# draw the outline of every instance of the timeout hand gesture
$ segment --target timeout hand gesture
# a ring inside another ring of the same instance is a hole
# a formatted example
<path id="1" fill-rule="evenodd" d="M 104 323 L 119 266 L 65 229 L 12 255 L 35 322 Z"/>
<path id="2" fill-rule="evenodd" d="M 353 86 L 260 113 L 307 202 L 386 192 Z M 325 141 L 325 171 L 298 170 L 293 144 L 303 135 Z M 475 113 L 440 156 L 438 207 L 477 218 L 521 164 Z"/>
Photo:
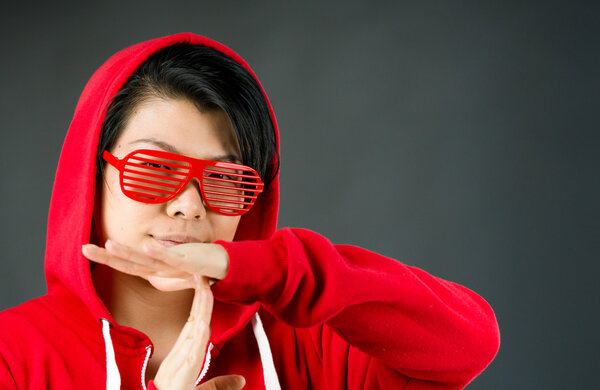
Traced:
<path id="1" fill-rule="evenodd" d="M 168 248 L 155 244 L 145 244 L 142 251 L 108 240 L 103 248 L 90 244 L 82 245 L 82 253 L 92 261 L 106 265 L 119 271 L 147 279 L 157 289 L 168 291 L 193 288 L 195 292 L 190 315 L 175 344 L 160 366 L 154 381 L 154 386 L 159 390 L 238 390 L 244 387 L 245 379 L 238 375 L 221 376 L 195 387 L 197 376 L 201 369 L 210 335 L 210 325 L 213 303 L 213 297 L 210 287 L 211 282 L 224 278 L 227 273 L 229 262 L 228 254 L 223 247 L 217 244 L 191 243 Z"/>

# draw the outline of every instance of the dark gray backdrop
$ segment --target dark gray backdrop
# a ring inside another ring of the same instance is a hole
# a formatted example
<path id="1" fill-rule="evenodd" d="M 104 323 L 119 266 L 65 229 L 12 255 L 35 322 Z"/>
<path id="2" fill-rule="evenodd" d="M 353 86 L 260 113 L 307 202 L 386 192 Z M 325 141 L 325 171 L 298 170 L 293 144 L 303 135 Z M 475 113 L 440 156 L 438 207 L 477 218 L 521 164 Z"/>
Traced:
<path id="1" fill-rule="evenodd" d="M 468 389 L 598 389 L 599 342 L 598 257 L 599 142 L 597 117 L 599 53 L 598 6 L 523 2 L 470 2 L 408 5 L 397 2 L 320 2 L 315 7 L 277 2 L 169 2 L 152 0 L 124 5 L 111 1 L 101 4 L 81 2 L 3 7 L 0 28 L 1 201 L 1 245 L 3 256 L 0 284 L 0 310 L 44 293 L 43 264 L 46 219 L 53 177 L 61 145 L 78 97 L 89 76 L 112 53 L 135 42 L 180 31 L 191 31 L 212 37 L 232 47 L 254 67 L 272 101 L 279 122 L 283 154 L 280 226 L 308 227 L 322 233 L 335 242 L 357 244 L 423 268 L 436 275 L 464 284 L 483 295 L 496 310 L 503 342 L 497 359 Z"/>

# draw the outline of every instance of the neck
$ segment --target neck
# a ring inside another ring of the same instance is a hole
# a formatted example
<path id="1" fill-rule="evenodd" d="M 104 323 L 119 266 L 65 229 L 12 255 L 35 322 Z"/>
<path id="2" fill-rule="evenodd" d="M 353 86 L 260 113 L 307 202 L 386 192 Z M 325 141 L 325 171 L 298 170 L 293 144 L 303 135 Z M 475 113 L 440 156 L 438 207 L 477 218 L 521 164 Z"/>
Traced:
<path id="1" fill-rule="evenodd" d="M 148 379 L 153 378 L 158 368 L 174 344 L 189 315 L 194 294 L 193 290 L 186 290 L 166 292 L 155 289 L 150 283 L 141 278 L 122 273 L 106 266 L 100 264 L 96 264 L 92 277 L 98 295 L 107 307 L 115 321 L 121 325 L 134 328 L 146 334 L 155 346 L 153 356 L 148 366 Z"/>

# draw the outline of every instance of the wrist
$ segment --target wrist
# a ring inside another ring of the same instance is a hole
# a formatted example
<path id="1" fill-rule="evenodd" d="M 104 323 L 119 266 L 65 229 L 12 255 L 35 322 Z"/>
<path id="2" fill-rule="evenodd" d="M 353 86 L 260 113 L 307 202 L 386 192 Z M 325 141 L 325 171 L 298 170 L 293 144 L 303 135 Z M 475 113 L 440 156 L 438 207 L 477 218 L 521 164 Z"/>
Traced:
<path id="1" fill-rule="evenodd" d="M 285 246 L 281 243 L 273 240 L 256 240 L 232 242 L 221 241 L 215 242 L 224 248 L 228 254 L 228 271 L 226 277 L 213 287 L 214 296 L 224 300 L 251 303 L 257 301 L 265 302 L 270 300 L 269 297 L 279 295 L 284 288 L 287 275 L 287 254 Z"/>
<path id="2" fill-rule="evenodd" d="M 224 246 L 219 243 L 214 243 L 211 247 L 214 252 L 213 257 L 218 259 L 219 269 L 220 267 L 219 273 L 213 278 L 217 281 L 225 279 L 229 271 L 230 264 L 230 260 L 229 255 L 227 251 Z"/>

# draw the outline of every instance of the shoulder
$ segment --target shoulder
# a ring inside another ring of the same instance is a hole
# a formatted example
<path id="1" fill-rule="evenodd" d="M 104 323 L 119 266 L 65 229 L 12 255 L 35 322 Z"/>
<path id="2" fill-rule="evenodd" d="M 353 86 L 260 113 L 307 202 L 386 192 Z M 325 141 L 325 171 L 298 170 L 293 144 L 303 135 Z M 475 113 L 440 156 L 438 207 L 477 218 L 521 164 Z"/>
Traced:
<path id="1" fill-rule="evenodd" d="M 19 332 L 24 327 L 30 327 L 40 320 L 40 317 L 44 317 L 45 307 L 43 302 L 47 299 L 45 297 L 36 298 L 9 309 L 0 312 L 0 335 L 6 335 L 6 332 Z"/>
<path id="2" fill-rule="evenodd" d="M 0 360 L 20 379 L 36 376 L 43 379 L 42 367 L 50 367 L 54 365 L 59 365 L 63 362 L 79 359 L 85 348 L 100 349 L 102 341 L 99 324 L 96 329 L 92 327 L 92 323 L 83 316 L 77 314 L 69 309 L 69 305 L 64 300 L 52 295 L 45 295 L 4 311 L 0 312 Z"/>
<path id="3" fill-rule="evenodd" d="M 42 335 L 47 332 L 48 324 L 53 323 L 50 318 L 51 314 L 47 309 L 45 302 L 48 298 L 44 297 L 33 299 L 17 306 L 0 312 L 0 354 L 6 355 L 7 351 L 23 351 L 29 344 L 37 342 Z"/>
<path id="4" fill-rule="evenodd" d="M 8 388 L 13 388 L 7 384 L 12 383 L 16 389 L 16 381 L 28 375 L 30 361 L 37 361 L 41 351 L 47 348 L 42 347 L 46 342 L 48 331 L 44 329 L 44 324 L 48 322 L 42 298 L 36 298 L 15 307 L 0 312 L 0 384 Z"/>
<path id="5" fill-rule="evenodd" d="M 82 314 L 81 311 L 73 310 L 73 306 L 63 297 L 48 294 L 31 300 L 9 309 L 0 312 L 0 355 L 25 355 L 33 352 L 37 354 L 47 349 L 55 349 L 62 340 L 73 338 L 81 338 L 90 334 L 98 333 L 90 320 L 91 316 Z M 100 324 L 95 327 L 100 328 Z"/>

